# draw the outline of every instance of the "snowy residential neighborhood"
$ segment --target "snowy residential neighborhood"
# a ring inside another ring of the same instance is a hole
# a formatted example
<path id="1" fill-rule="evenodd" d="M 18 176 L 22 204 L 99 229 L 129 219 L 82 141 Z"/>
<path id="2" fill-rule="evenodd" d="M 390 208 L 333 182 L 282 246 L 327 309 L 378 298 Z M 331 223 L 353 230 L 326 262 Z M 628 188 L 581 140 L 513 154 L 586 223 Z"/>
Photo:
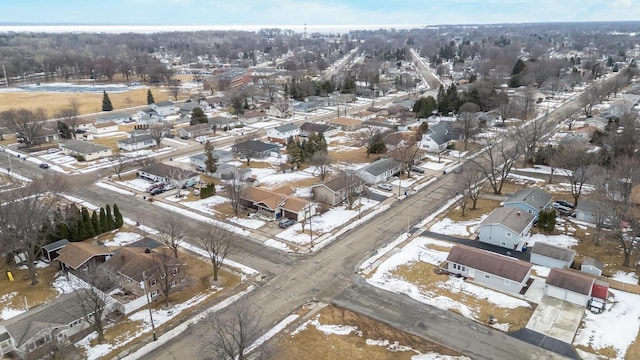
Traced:
<path id="1" fill-rule="evenodd" d="M 29 53 L 22 34 L 0 43 L 0 54 L 10 59 L 0 92 L 0 357 L 10 359 L 345 359 L 640 359 L 640 136 L 640 75 L 634 59 L 640 52 L 635 33 L 599 28 L 593 31 L 620 45 L 615 52 L 599 41 L 589 41 L 557 24 L 547 29 L 511 24 L 504 31 L 488 26 L 362 31 L 339 34 L 306 32 L 273 29 L 255 31 L 137 34 L 105 36 L 75 34 L 87 48 L 86 59 L 65 65 L 47 51 L 28 57 L 31 69 L 16 70 L 14 53 Z M 32 35 L 61 57 L 46 34 Z M 56 40 L 61 48 L 77 42 L 66 33 Z M 94 52 L 98 43 L 116 53 Z"/>

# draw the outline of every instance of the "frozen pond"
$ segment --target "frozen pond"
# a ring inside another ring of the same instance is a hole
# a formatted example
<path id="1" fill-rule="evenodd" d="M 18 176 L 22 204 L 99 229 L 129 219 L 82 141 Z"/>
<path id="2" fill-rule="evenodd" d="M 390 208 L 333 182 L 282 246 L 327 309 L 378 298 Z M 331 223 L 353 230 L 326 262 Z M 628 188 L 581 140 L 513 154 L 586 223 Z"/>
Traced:
<path id="1" fill-rule="evenodd" d="M 18 91 L 37 92 L 60 93 L 101 93 L 104 91 L 111 93 L 117 93 L 124 92 L 139 88 L 139 85 L 131 86 L 124 84 L 96 84 L 95 87 L 92 83 L 88 84 L 54 83 L 45 83 L 40 85 L 36 84 L 30 84 L 19 86 L 20 87 L 6 89 L 5 91 Z"/>

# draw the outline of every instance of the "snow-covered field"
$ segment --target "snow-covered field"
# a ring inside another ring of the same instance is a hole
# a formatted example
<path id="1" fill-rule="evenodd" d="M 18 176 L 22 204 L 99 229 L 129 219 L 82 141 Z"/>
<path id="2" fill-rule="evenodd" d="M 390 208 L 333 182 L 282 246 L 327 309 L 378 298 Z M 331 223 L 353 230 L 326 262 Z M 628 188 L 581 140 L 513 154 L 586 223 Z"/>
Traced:
<path id="1" fill-rule="evenodd" d="M 566 248 L 570 248 L 578 244 L 578 239 L 575 238 L 568 235 L 555 235 L 533 234 L 529 239 L 527 243 L 530 248 L 537 242 L 542 242 Z"/>
<path id="2" fill-rule="evenodd" d="M 418 237 L 384 261 L 366 281 L 375 286 L 392 292 L 405 294 L 420 302 L 446 310 L 455 310 L 466 317 L 478 321 L 475 309 L 442 294 L 443 289 L 452 293 L 461 293 L 485 301 L 498 308 L 513 309 L 519 307 L 530 307 L 529 303 L 523 300 L 467 282 L 460 278 L 450 277 L 445 281 L 439 281 L 435 287 L 439 292 L 435 292 L 428 288 L 412 283 L 399 276 L 393 274 L 394 270 L 403 265 L 409 266 L 414 263 L 421 261 L 438 266 L 447 259 L 448 252 L 427 248 L 431 244 L 441 247 L 451 247 L 449 243 L 425 237 Z M 492 326 L 504 331 L 508 331 L 509 323 L 499 323 Z"/>
<path id="3" fill-rule="evenodd" d="M 431 226 L 430 231 L 437 233 L 449 235 L 456 236 L 468 237 L 475 233 L 479 225 L 489 214 L 484 214 L 479 218 L 461 222 L 456 222 L 448 218 L 444 218 Z"/>
<path id="4" fill-rule="evenodd" d="M 617 272 L 613 274 L 612 278 L 619 281 L 626 283 L 638 285 L 639 281 L 638 277 L 635 273 L 629 272 L 617 271 Z"/>
<path id="5" fill-rule="evenodd" d="M 204 199 L 193 201 L 185 201 L 181 202 L 181 205 L 211 215 L 215 214 L 215 211 L 213 209 L 214 206 L 222 204 L 229 202 L 228 198 L 217 195 L 215 195 Z"/>
<path id="6" fill-rule="evenodd" d="M 104 246 L 113 247 L 124 246 L 134 242 L 142 238 L 140 234 L 129 232 L 122 232 L 118 231 L 114 236 L 115 237 L 111 240 L 104 242 Z"/>
<path id="7" fill-rule="evenodd" d="M 640 327 L 640 295 L 632 294 L 616 290 L 609 290 L 610 294 L 610 301 L 613 297 L 613 303 L 608 303 L 605 311 L 600 314 L 594 314 L 585 310 L 585 316 L 583 320 L 583 326 L 578 330 L 573 343 L 575 345 L 583 345 L 597 350 L 612 347 L 616 350 L 617 354 L 615 358 L 619 360 L 630 359 L 630 357 L 624 357 L 628 348 L 635 340 L 638 335 Z"/>

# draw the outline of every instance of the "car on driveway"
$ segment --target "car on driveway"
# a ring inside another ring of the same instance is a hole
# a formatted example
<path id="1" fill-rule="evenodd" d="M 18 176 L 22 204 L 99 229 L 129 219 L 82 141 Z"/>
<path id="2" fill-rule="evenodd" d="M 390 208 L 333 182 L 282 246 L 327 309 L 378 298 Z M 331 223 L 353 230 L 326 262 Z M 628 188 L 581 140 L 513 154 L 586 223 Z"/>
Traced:
<path id="1" fill-rule="evenodd" d="M 150 195 L 155 195 L 163 193 L 165 191 L 164 187 L 160 186 L 161 187 L 154 188 L 154 189 L 150 191 Z"/>
<path id="2" fill-rule="evenodd" d="M 296 223 L 296 221 L 292 219 L 287 219 L 289 218 L 285 219 L 284 219 L 279 222 L 279 227 L 283 229 L 285 229 L 291 226 Z"/>
<path id="3" fill-rule="evenodd" d="M 44 169 L 48 169 L 50 166 L 46 163 L 42 162 L 44 163 L 40 163 L 39 166 L 40 168 Z"/>
<path id="4" fill-rule="evenodd" d="M 412 166 L 411 169 L 411 171 L 422 174 L 426 171 L 424 169 L 418 166 Z"/>
<path id="5" fill-rule="evenodd" d="M 552 204 L 552 205 L 559 214 L 567 216 L 571 216 L 573 213 L 572 209 L 568 207 L 555 203 Z"/>
<path id="6" fill-rule="evenodd" d="M 386 184 L 384 183 L 382 184 L 378 184 L 377 188 L 387 191 L 392 191 L 393 189 L 393 188 L 390 184 Z"/>
<path id="7" fill-rule="evenodd" d="M 555 203 L 560 205 L 566 207 L 573 209 L 575 207 L 573 203 L 563 200 L 556 200 Z"/>
<path id="8" fill-rule="evenodd" d="M 151 185 L 151 186 L 147 188 L 147 192 L 152 192 L 153 190 L 164 186 L 164 183 L 160 182 L 159 182 Z"/>

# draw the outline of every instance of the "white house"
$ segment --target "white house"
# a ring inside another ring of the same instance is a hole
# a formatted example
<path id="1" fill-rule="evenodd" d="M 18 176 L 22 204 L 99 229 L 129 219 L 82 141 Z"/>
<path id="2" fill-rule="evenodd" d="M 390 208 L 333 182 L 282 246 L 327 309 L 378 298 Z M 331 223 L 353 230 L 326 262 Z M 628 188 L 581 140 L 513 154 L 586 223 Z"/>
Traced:
<path id="1" fill-rule="evenodd" d="M 118 124 L 114 122 L 103 122 L 101 123 L 96 123 L 90 126 L 88 130 L 90 134 L 98 135 L 113 132 L 117 132 L 119 129 Z"/>
<path id="2" fill-rule="evenodd" d="M 427 132 L 423 135 L 420 143 L 420 147 L 428 152 L 437 153 L 443 152 L 450 145 L 452 141 L 458 139 L 457 133 L 454 130 L 452 124 L 446 121 L 441 121 L 433 125 L 430 125 Z"/>
<path id="3" fill-rule="evenodd" d="M 490 244 L 510 249 L 516 250 L 526 243 L 530 235 L 530 231 L 533 225 L 534 220 L 534 216 L 515 207 L 500 207 L 492 211 L 480 224 L 479 229 L 479 241 Z"/>
<path id="4" fill-rule="evenodd" d="M 295 140 L 299 135 L 301 130 L 296 126 L 291 124 L 287 124 L 272 128 L 267 131 L 267 136 L 269 141 L 281 143 L 286 144 L 288 139 L 292 136 Z"/>
<path id="5" fill-rule="evenodd" d="M 144 134 L 133 136 L 117 141 L 118 147 L 120 150 L 129 151 L 135 151 L 152 147 L 157 145 L 156 139 L 155 141 L 149 133 Z"/>
<path id="6" fill-rule="evenodd" d="M 531 250 L 530 262 L 534 264 L 544 266 L 550 268 L 569 268 L 574 261 L 576 253 L 574 250 L 565 248 L 542 242 L 536 242 Z"/>
<path id="7" fill-rule="evenodd" d="M 176 107 L 173 102 L 169 101 L 162 101 L 164 102 L 160 102 L 149 104 L 150 108 L 154 110 L 158 115 L 163 117 L 165 116 L 177 114 L 179 110 Z"/>
<path id="8" fill-rule="evenodd" d="M 595 282 L 595 278 L 589 276 L 573 270 L 568 269 L 552 268 L 549 273 L 545 281 L 544 294 L 562 300 L 581 306 L 586 307 L 592 296 L 593 286 Z"/>
<path id="9" fill-rule="evenodd" d="M 79 155 L 83 157 L 85 161 L 92 161 L 101 158 L 112 156 L 112 149 L 107 147 L 91 143 L 92 142 L 77 140 L 67 140 L 58 144 L 58 145 L 64 154 L 75 157 Z"/>
<path id="10" fill-rule="evenodd" d="M 138 176 L 145 179 L 156 182 L 162 182 L 166 184 L 172 184 L 183 188 L 192 186 L 198 183 L 200 179 L 200 175 L 195 172 L 177 167 L 161 163 L 155 163 L 138 171 Z"/>
<path id="11" fill-rule="evenodd" d="M 358 176 L 364 180 L 367 184 L 373 184 L 385 181 L 391 177 L 399 173 L 401 169 L 401 163 L 391 158 L 381 158 L 366 166 L 362 168 L 358 171 Z"/>

